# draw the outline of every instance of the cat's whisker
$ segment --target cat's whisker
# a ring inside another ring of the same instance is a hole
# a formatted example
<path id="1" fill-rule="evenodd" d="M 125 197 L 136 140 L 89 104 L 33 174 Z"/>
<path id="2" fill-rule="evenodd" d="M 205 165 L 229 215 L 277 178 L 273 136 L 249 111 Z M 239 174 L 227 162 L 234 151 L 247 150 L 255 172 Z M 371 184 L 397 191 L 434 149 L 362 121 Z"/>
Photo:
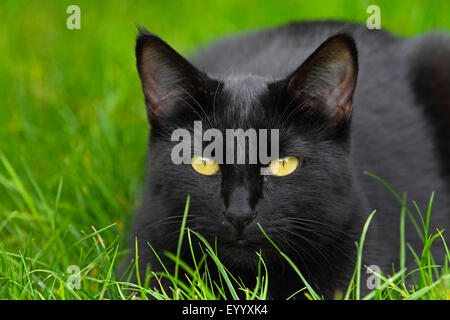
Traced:
<path id="1" fill-rule="evenodd" d="M 185 216 L 183 215 L 174 215 L 176 216 L 171 216 L 163 218 L 164 219 L 157 220 L 157 223 L 160 223 L 168 220 L 179 219 L 181 223 L 181 219 Z M 194 218 L 194 217 L 198 217 L 199 215 L 192 214 L 188 214 L 187 217 L 187 219 Z"/>
<path id="2" fill-rule="evenodd" d="M 207 124 L 212 128 L 213 128 L 213 126 L 208 116 L 208 115 L 204 109 L 198 101 L 187 91 L 184 88 L 180 87 L 191 99 L 195 102 L 203 113 L 206 118 L 201 117 L 201 119 L 202 119 L 206 120 Z"/>
<path id="3" fill-rule="evenodd" d="M 296 217 L 283 217 L 283 220 L 296 223 L 303 224 L 310 226 L 316 225 L 317 226 L 323 227 L 323 228 L 335 231 L 344 235 L 348 235 L 348 232 L 344 231 L 340 229 L 336 226 L 334 226 L 331 224 L 327 224 L 323 222 L 316 220 L 304 218 Z"/>
<path id="4" fill-rule="evenodd" d="M 288 250 L 288 252 L 292 252 L 296 255 L 293 258 L 291 255 L 291 260 L 292 258 L 296 260 L 295 258 L 300 259 L 301 262 L 303 267 L 308 274 L 309 272 L 308 263 L 306 263 L 305 259 L 305 255 L 307 255 L 300 247 L 301 253 L 300 253 L 293 242 L 284 236 L 280 236 L 274 235 L 273 234 L 272 239 L 276 244 L 277 241 L 280 245 L 278 246 L 282 249 L 286 246 Z M 277 255 L 278 259 L 282 262 L 283 262 L 283 258 L 279 255 Z M 284 262 L 280 265 L 284 266 Z M 282 251 L 286 253 L 284 249 Z"/>
<path id="5" fill-rule="evenodd" d="M 204 114 L 204 116 L 197 111 L 197 109 L 179 94 L 178 94 L 176 90 L 173 90 L 168 93 L 163 97 L 166 98 L 172 95 L 176 97 L 182 101 L 185 105 L 199 117 L 202 122 L 206 123 L 210 126 L 212 127 L 212 125 L 208 117 L 208 116 L 203 108 L 194 97 L 191 96 L 184 88 L 180 87 L 177 88 L 182 90 L 193 99 L 200 109 Z M 163 113 L 170 114 L 168 113 L 170 112 L 163 109 L 159 111 Z M 172 128 L 177 130 L 177 127 Z M 184 127 L 180 125 L 179 127 Z"/>
<path id="6" fill-rule="evenodd" d="M 317 235 L 319 235 L 323 238 L 327 238 L 331 240 L 328 242 L 328 246 L 335 248 L 342 253 L 343 257 L 344 256 L 351 261 L 352 261 L 356 258 L 349 253 L 343 250 L 336 242 L 336 240 L 341 240 L 341 241 L 351 236 L 347 233 L 342 232 L 340 236 L 334 234 L 329 232 L 329 230 L 321 229 L 317 229 L 317 227 L 314 229 L 308 230 L 308 229 L 303 227 L 303 226 L 294 225 L 295 229 L 300 227 L 303 231 L 308 231 Z M 327 225 L 320 223 L 321 225 L 326 227 Z M 313 220 L 312 220 L 308 222 L 315 221 Z M 336 230 L 339 231 L 341 230 Z"/>
<path id="7" fill-rule="evenodd" d="M 280 122 L 282 123 L 284 122 L 282 121 L 287 122 L 289 118 L 299 110 L 309 103 L 312 98 L 308 98 L 304 100 L 292 110 L 284 120 L 281 118 Z M 284 116 L 284 113 L 283 114 Z"/>
<path id="8" fill-rule="evenodd" d="M 217 94 L 221 84 L 223 84 L 223 81 L 218 81 L 218 83 L 214 94 L 213 101 L 213 118 L 216 123 L 218 123 L 216 116 L 216 100 Z"/>
<path id="9" fill-rule="evenodd" d="M 284 228 L 280 227 L 280 229 L 286 232 L 303 240 L 309 245 L 322 256 L 327 263 L 329 263 L 330 262 L 328 257 L 322 252 L 323 246 L 318 243 L 315 243 L 310 239 L 300 234 L 286 228 Z"/>

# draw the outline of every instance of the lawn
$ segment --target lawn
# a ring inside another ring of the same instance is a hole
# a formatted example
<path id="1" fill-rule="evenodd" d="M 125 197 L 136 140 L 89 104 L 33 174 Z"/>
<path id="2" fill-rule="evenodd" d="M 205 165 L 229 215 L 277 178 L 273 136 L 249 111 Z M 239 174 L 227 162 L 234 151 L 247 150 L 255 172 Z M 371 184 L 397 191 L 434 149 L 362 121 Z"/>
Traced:
<path id="1" fill-rule="evenodd" d="M 148 129 L 143 98 L 135 66 L 134 45 L 138 23 L 159 35 L 180 52 L 188 55 L 199 46 L 227 34 L 297 20 L 329 18 L 365 22 L 369 15 L 365 9 L 372 3 L 381 7 L 381 26 L 399 35 L 411 36 L 435 29 L 450 30 L 450 3 L 443 1 L 325 1 L 168 1 L 24 1 L 5 0 L 0 2 L 0 265 L 0 299 L 101 299 L 109 290 L 109 297 L 124 298 L 114 281 L 114 269 L 127 253 L 127 232 L 134 212 L 138 205 L 144 176 Z M 67 7 L 75 3 L 81 8 L 81 30 L 70 30 L 66 27 Z M 70 266 L 79 266 L 82 276 L 81 289 L 72 290 L 67 281 L 71 273 Z M 449 294 L 448 283 L 445 291 L 425 290 L 412 298 L 444 298 Z M 422 282 L 418 290 L 430 287 L 438 278 L 434 274 Z M 405 298 L 400 294 L 382 295 L 378 293 L 370 298 Z M 264 291 L 254 297 L 264 297 Z M 434 288 L 443 286 L 440 281 Z"/>

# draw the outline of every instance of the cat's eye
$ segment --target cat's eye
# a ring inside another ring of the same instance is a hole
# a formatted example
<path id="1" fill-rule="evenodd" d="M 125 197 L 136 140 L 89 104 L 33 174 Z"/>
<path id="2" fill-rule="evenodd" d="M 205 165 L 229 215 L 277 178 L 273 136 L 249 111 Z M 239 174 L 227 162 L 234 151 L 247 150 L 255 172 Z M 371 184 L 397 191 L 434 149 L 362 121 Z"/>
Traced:
<path id="1" fill-rule="evenodd" d="M 268 168 L 271 174 L 277 176 L 285 176 L 291 174 L 297 167 L 299 163 L 299 159 L 293 156 L 287 156 L 289 157 L 284 157 L 274 160 L 269 164 Z"/>
<path id="2" fill-rule="evenodd" d="M 191 159 L 191 165 L 194 170 L 199 173 L 203 175 L 213 175 L 217 173 L 219 169 L 219 165 L 213 160 L 209 158 L 198 156 L 193 156 Z"/>

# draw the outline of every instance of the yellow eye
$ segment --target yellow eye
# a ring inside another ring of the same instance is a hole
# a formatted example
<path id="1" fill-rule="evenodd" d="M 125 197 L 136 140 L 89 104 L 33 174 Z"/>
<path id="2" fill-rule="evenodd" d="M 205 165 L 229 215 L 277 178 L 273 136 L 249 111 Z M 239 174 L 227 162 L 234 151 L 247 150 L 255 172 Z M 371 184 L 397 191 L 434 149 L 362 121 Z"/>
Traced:
<path id="1" fill-rule="evenodd" d="M 294 171 L 297 167 L 299 162 L 298 158 L 291 156 L 287 156 L 289 157 L 285 157 L 274 160 L 270 163 L 268 167 L 271 174 L 277 176 L 284 176 L 288 175 Z"/>
<path id="2" fill-rule="evenodd" d="M 194 170 L 199 173 L 203 175 L 212 175 L 216 174 L 219 169 L 219 165 L 213 160 L 212 159 L 199 156 L 193 156 L 191 159 L 191 164 Z"/>

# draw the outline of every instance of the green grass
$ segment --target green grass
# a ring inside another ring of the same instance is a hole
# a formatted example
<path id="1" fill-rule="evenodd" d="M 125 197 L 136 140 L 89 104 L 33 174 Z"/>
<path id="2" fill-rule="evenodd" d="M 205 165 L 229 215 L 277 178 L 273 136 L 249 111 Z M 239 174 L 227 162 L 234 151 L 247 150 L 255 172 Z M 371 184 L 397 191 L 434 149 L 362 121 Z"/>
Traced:
<path id="1" fill-rule="evenodd" d="M 33 251 L 32 234 L 27 237 L 22 250 L 16 253 L 5 250 L 0 251 L 0 294 L 2 298 L 11 299 L 106 299 L 123 299 L 194 300 L 239 299 L 241 290 L 247 300 L 268 299 L 268 277 L 267 267 L 260 253 L 254 252 L 259 257 L 258 270 L 255 276 L 257 280 L 255 287 L 249 288 L 226 269 L 217 255 L 215 248 L 200 234 L 185 227 L 190 204 L 188 197 L 180 229 L 180 235 L 176 254 L 169 252 L 155 253 L 162 266 L 164 271 L 155 273 L 148 269 L 141 275 L 138 267 L 139 255 L 136 241 L 136 256 L 121 279 L 117 280 L 114 272 L 117 268 L 119 245 L 116 240 L 107 245 L 101 234 L 108 232 L 112 225 L 99 230 L 92 227 L 92 232 L 82 237 L 70 246 L 70 250 L 78 252 L 79 258 L 76 265 L 79 269 L 78 286 L 74 287 L 73 275 L 69 269 L 65 273 L 60 261 L 65 255 L 64 244 L 60 247 L 62 254 L 49 262 L 43 261 L 43 257 L 59 243 L 66 244 L 66 235 L 71 231 L 61 232 L 55 231 L 55 235 L 49 239 L 48 244 L 39 250 Z M 396 271 L 394 266 L 391 275 L 380 274 L 366 266 L 362 266 L 365 236 L 376 213 L 372 212 L 365 223 L 359 243 L 355 243 L 356 263 L 352 279 L 344 296 L 340 292 L 336 292 L 335 299 L 411 300 L 438 299 L 442 300 L 450 298 L 450 254 L 441 229 L 434 233 L 429 230 L 429 223 L 434 193 L 432 193 L 425 218 L 418 207 L 416 213 L 409 212 L 413 221 L 417 217 L 422 221 L 423 249 L 420 253 L 415 251 L 404 241 L 405 211 L 409 211 L 405 196 L 399 199 L 402 206 L 399 230 L 400 252 L 400 268 Z M 310 285 L 293 262 L 272 240 L 259 224 L 261 231 L 284 259 L 294 269 L 303 285 L 296 291 L 291 293 L 288 299 L 301 294 L 312 300 L 324 299 Z M 368 270 L 379 279 L 377 288 L 364 297 L 360 295 L 361 287 L 365 285 L 360 276 L 364 270 Z M 437 265 L 429 250 L 435 240 L 443 241 L 445 249 L 445 262 L 441 265 Z M 191 249 L 194 265 L 188 265 L 179 258 L 183 242 Z M 405 253 L 407 245 L 416 259 L 417 268 L 412 270 L 405 269 Z M 176 266 L 174 274 L 169 273 L 162 260 L 161 253 L 174 261 Z M 17 183 L 16 189 L 21 190 L 20 181 L 15 181 L 15 173 L 5 158 L 1 155 L 1 159 L 10 172 L 12 184 Z M 193 252 L 193 241 L 198 242 L 204 254 L 198 262 Z M 217 268 L 219 275 L 219 282 L 213 282 L 208 263 L 213 263 Z M 170 288 L 161 286 L 161 280 L 164 276 L 171 282 Z M 160 286 L 149 287 L 150 278 L 156 278 Z M 137 284 L 130 283 L 130 279 L 134 272 L 137 276 Z M 369 174 L 389 188 L 385 182 L 376 176 Z M 390 189 L 395 197 L 399 196 L 394 190 Z M 28 197 L 25 191 L 23 197 Z"/>
<path id="2" fill-rule="evenodd" d="M 375 2 L 381 7 L 381 26 L 401 35 L 413 35 L 434 29 L 450 30 L 450 4 L 445 2 L 413 1 L 315 1 L 262 2 L 258 1 L 137 1 L 124 2 L 76 1 L 81 8 L 82 29 L 70 31 L 65 27 L 66 9 L 70 1 L 7 1 L 0 1 L 0 174 L 0 299 L 90 299 L 111 298 L 125 298 L 126 278 L 120 284 L 115 281 L 114 269 L 127 254 L 127 232 L 134 210 L 138 205 L 145 169 L 146 143 L 148 128 L 133 52 L 138 23 L 158 34 L 183 53 L 193 52 L 196 47 L 223 35 L 258 27 L 275 25 L 294 20 L 333 18 L 364 22 L 367 17 L 366 7 Z M 428 212 L 420 218 L 415 207 L 403 206 L 403 215 L 408 219 L 415 213 L 417 228 L 423 235 L 425 251 L 416 253 L 421 280 L 412 291 L 402 285 L 402 278 L 411 270 L 401 271 L 396 283 L 382 282 L 387 287 L 372 294 L 372 299 L 425 298 L 445 298 L 449 285 L 442 289 L 442 281 L 448 278 L 448 267 L 428 268 L 433 264 L 427 248 L 431 241 L 443 241 L 434 231 L 426 231 Z M 233 285 L 236 291 L 242 288 L 223 268 L 223 283 L 215 286 L 208 278 L 206 258 L 190 274 L 190 282 L 183 277 L 187 267 L 180 262 L 178 275 L 172 275 L 179 291 L 175 297 L 223 298 L 223 287 Z M 267 296 L 265 265 L 260 261 L 261 281 L 256 288 L 249 289 L 247 297 L 258 299 Z M 68 268 L 72 265 L 80 266 L 82 275 L 81 289 L 72 290 L 67 286 Z M 150 276 L 141 276 L 140 297 L 174 298 L 172 292 L 158 293 L 145 288 Z M 200 236 L 188 231 L 184 233 L 183 241 L 198 241 Z M 356 298 L 356 291 L 352 288 L 342 297 Z M 214 251 L 204 244 L 205 254 L 214 257 Z M 305 289 L 301 292 L 314 299 L 314 293 Z M 411 249 L 404 243 L 403 254 Z"/>

